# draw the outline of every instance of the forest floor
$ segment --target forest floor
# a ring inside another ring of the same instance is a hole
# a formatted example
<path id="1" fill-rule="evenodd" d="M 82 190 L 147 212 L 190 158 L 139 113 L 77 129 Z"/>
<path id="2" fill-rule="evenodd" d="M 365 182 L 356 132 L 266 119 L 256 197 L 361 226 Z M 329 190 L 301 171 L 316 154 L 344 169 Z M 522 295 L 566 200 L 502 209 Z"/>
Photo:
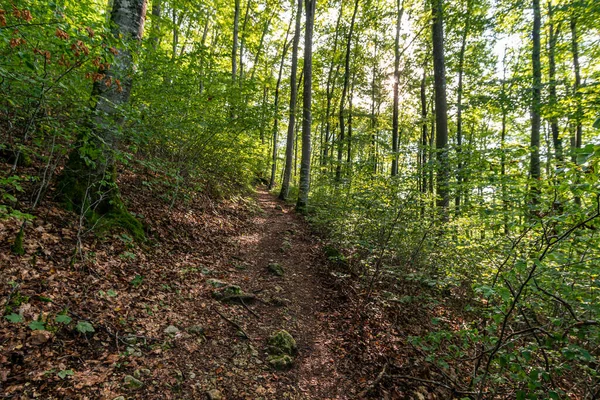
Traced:
<path id="1" fill-rule="evenodd" d="M 9 247 L 21 224 L 13 220 L 0 221 L 1 306 L 5 316 L 0 323 L 0 393 L 4 398 L 161 399 L 343 399 L 365 397 L 363 392 L 378 375 L 390 350 L 409 368 L 418 368 L 407 359 L 403 333 L 390 326 L 389 319 L 373 308 L 368 322 L 356 318 L 360 301 L 353 290 L 345 290 L 324 253 L 321 239 L 313 234 L 305 220 L 290 207 L 261 188 L 254 197 L 216 202 L 201 194 L 186 203 L 164 201 L 165 191 L 147 189 L 159 181 L 123 173 L 121 187 L 128 206 L 145 224 L 148 240 L 143 244 L 135 244 L 127 234 L 114 233 L 98 237 L 79 225 L 79 219 L 50 201 L 36 210 L 36 218 L 25 227 L 25 256 L 14 256 Z M 292 334 L 298 346 L 290 369 L 276 370 L 270 363 L 268 338 L 281 329 Z M 381 390 L 375 386 L 375 398 L 439 398 L 422 387 Z M 409 327 L 419 327 L 420 311 L 402 316 Z M 283 276 L 275 275 L 268 267 L 282 267 Z M 234 294 L 226 303 L 217 296 Z M 5 317 L 12 314 L 22 316 L 14 321 Z M 95 332 L 83 332 L 90 324 Z"/>

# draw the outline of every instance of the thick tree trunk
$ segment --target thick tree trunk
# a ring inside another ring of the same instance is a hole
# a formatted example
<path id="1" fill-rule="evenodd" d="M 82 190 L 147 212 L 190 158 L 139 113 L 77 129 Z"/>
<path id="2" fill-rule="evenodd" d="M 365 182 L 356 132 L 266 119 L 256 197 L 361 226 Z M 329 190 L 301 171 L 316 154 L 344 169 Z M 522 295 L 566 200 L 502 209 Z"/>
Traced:
<path id="1" fill-rule="evenodd" d="M 310 187 L 311 138 L 311 129 L 312 117 L 311 112 L 312 90 L 312 41 L 314 20 L 315 6 L 316 0 L 306 0 L 306 15 L 305 32 L 304 55 L 304 69 L 303 106 L 302 137 L 302 152 L 298 201 L 297 199 L 296 210 L 301 213 L 307 213 L 308 198 Z"/>
<path id="2" fill-rule="evenodd" d="M 531 202 L 536 205 L 539 201 L 539 192 L 538 183 L 541 174 L 540 169 L 540 154 L 539 150 L 540 144 L 540 137 L 541 119 L 540 115 L 541 101 L 541 69 L 540 52 L 541 50 L 540 39 L 541 17 L 539 0 L 533 0 L 533 20 L 532 39 L 533 43 L 532 52 L 532 92 L 531 115 L 530 166 L 530 176 L 532 180 L 531 191 Z"/>
<path id="3" fill-rule="evenodd" d="M 113 155 L 119 144 L 118 126 L 124 121 L 120 108 L 129 102 L 132 85 L 133 56 L 128 48 L 118 48 L 111 69 L 100 71 L 105 75 L 104 79 L 94 84 L 92 95 L 96 101 L 92 129 L 94 133 L 91 139 L 81 138 L 80 142 L 72 152 L 60 178 L 59 185 L 62 191 L 62 197 L 68 208 L 75 209 L 90 216 L 94 213 L 113 216 L 116 222 L 129 230 L 137 237 L 144 236 L 140 223 L 127 213 L 120 199 L 116 185 L 116 169 Z M 114 0 L 111 16 L 111 21 L 114 27 L 112 32 L 115 37 L 121 37 L 126 41 L 140 41 L 142 36 L 146 11 L 146 0 Z M 89 166 L 80 155 L 80 149 L 90 147 L 101 150 L 101 154 L 94 160 L 94 167 Z"/>
<path id="4" fill-rule="evenodd" d="M 340 134 L 338 138 L 338 148 L 336 172 L 336 179 L 337 181 L 341 180 L 343 151 L 343 147 L 345 138 L 345 102 L 349 87 L 350 75 L 350 63 L 351 47 L 354 27 L 359 4 L 359 0 L 355 0 L 353 13 L 347 38 L 346 47 L 344 69 L 344 80 L 341 98 L 340 100 L 339 119 Z"/>
<path id="5" fill-rule="evenodd" d="M 399 70 L 400 56 L 400 47 L 399 49 L 401 26 L 401 22 L 404 10 L 403 4 L 403 0 L 397 0 L 397 6 L 396 15 L 397 13 L 394 53 L 395 53 L 394 68 L 393 102 L 392 141 L 392 152 L 393 154 L 391 170 L 391 175 L 395 177 L 398 173 L 398 161 L 399 139 L 399 82 L 400 74 Z"/>
<path id="6" fill-rule="evenodd" d="M 437 157 L 437 205 L 443 213 L 444 218 L 447 218 L 447 210 L 449 203 L 449 169 L 447 144 L 448 140 L 447 111 L 446 85 L 445 70 L 444 47 L 443 22 L 443 0 L 433 0 L 432 12 L 433 20 L 433 57 L 434 71 L 435 93 L 435 114 L 436 136 L 435 140 Z"/>
<path id="7" fill-rule="evenodd" d="M 286 152 L 285 165 L 282 185 L 279 198 L 285 201 L 289 194 L 289 190 L 292 170 L 294 145 L 295 137 L 294 133 L 297 96 L 297 88 L 296 84 L 297 80 L 298 49 L 301 30 L 302 0 L 298 0 L 296 15 L 295 28 L 292 51 L 292 63 L 290 85 L 291 95 L 290 93 L 289 115 L 288 128 L 286 146 Z"/>

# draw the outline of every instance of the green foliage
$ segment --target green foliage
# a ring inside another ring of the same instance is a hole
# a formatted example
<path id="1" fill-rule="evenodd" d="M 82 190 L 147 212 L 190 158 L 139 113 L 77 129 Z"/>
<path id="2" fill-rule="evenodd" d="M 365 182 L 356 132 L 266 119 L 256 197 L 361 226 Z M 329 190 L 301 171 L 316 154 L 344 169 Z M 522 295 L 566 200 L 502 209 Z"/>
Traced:
<path id="1" fill-rule="evenodd" d="M 84 334 L 90 333 L 94 333 L 96 331 L 95 330 L 92 324 L 86 321 L 79 321 L 76 326 L 76 330 Z"/>
<path id="2" fill-rule="evenodd" d="M 4 317 L 5 319 L 12 323 L 19 323 L 24 321 L 23 315 L 12 313 L 8 315 L 5 315 Z"/>
<path id="3" fill-rule="evenodd" d="M 130 282 L 131 285 L 135 288 L 137 288 L 142 285 L 143 281 L 143 276 L 139 275 L 136 275 Z"/>
<path id="4" fill-rule="evenodd" d="M 72 376 L 74 375 L 74 371 L 69 369 L 70 370 L 62 370 L 57 373 L 57 375 L 60 379 L 64 379 L 68 376 Z"/>
<path id="5" fill-rule="evenodd" d="M 31 330 L 46 330 L 46 326 L 44 322 L 37 320 L 29 323 L 28 326 Z"/>
<path id="6" fill-rule="evenodd" d="M 60 324 L 67 325 L 71 323 L 72 322 L 72 318 L 65 314 L 60 314 L 55 316 L 55 322 Z"/>

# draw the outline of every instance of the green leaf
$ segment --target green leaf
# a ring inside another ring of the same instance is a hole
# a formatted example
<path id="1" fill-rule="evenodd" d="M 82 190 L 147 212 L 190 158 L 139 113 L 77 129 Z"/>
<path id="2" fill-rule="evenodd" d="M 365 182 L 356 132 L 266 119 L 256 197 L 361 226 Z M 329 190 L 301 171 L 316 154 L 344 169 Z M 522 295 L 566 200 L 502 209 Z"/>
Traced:
<path id="1" fill-rule="evenodd" d="M 598 117 L 595 121 L 593 125 L 594 128 L 599 129 L 600 129 L 600 117 Z"/>
<path id="2" fill-rule="evenodd" d="M 35 331 L 36 330 L 47 330 L 45 329 L 45 325 L 43 322 L 39 321 L 33 321 L 27 326 L 31 329 Z"/>
<path id="3" fill-rule="evenodd" d="M 4 318 L 8 320 L 9 322 L 14 323 L 19 323 L 24 321 L 22 320 L 24 320 L 22 315 L 14 313 L 7 315 Z"/>
<path id="4" fill-rule="evenodd" d="M 57 374 L 59 378 L 64 379 L 68 376 L 72 376 L 74 375 L 74 371 L 69 369 L 70 370 L 62 370 L 57 373 Z"/>
<path id="5" fill-rule="evenodd" d="M 106 294 L 110 297 L 115 297 L 117 296 L 117 292 L 112 289 L 111 289 L 106 292 Z"/>
<path id="6" fill-rule="evenodd" d="M 85 334 L 86 333 L 91 333 L 95 332 L 93 325 L 86 321 L 79 321 L 77 324 L 76 329 L 80 332 Z"/>
<path id="7" fill-rule="evenodd" d="M 62 314 L 55 316 L 55 321 L 58 323 L 63 323 L 61 324 L 68 325 L 72 320 L 72 318 L 67 315 L 63 314 Z"/>

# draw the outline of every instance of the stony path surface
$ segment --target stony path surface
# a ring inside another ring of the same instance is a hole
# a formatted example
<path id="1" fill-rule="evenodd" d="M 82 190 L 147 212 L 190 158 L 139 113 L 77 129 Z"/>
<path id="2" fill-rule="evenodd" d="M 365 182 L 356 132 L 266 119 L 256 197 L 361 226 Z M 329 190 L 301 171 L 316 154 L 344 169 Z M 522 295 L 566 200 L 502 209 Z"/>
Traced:
<path id="1" fill-rule="evenodd" d="M 212 396 L 230 399 L 341 399 L 350 398 L 356 387 L 337 369 L 343 362 L 336 346 L 340 334 L 332 320 L 332 297 L 336 294 L 326 287 L 326 265 L 318 239 L 311 234 L 305 221 L 293 211 L 293 207 L 284 204 L 263 189 L 257 195 L 258 211 L 249 225 L 228 243 L 223 254 L 229 267 L 225 273 L 217 273 L 219 279 L 240 286 L 244 292 L 256 294 L 258 301 L 241 305 L 223 304 L 208 298 L 197 312 L 206 313 L 205 307 L 213 308 L 215 318 L 208 322 L 207 343 L 189 345 L 183 344 L 175 350 L 182 370 L 194 369 L 193 375 L 201 379 L 185 392 L 195 399 L 212 390 Z M 293 367 L 286 371 L 275 371 L 268 363 L 268 355 L 265 350 L 267 338 L 274 332 L 285 328 L 295 339 L 299 348 Z M 284 268 L 284 275 L 279 277 L 269 271 L 268 264 L 278 264 Z M 220 318 L 219 314 L 238 324 L 251 339 L 241 338 L 232 323 Z"/>

